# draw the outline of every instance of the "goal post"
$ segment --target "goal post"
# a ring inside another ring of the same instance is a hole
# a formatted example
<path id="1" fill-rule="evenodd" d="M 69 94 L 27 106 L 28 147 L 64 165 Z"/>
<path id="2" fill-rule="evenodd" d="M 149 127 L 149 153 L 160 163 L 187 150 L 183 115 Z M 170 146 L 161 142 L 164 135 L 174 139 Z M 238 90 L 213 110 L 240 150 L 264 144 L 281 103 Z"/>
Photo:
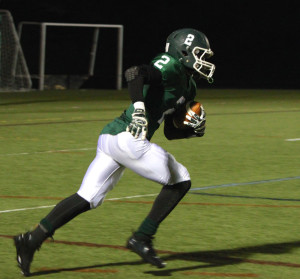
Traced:
<path id="1" fill-rule="evenodd" d="M 11 91 L 30 90 L 32 86 L 32 82 L 31 79 L 19 39 L 14 23 L 13 18 L 11 14 L 8 10 L 0 10 L 0 91 Z"/>
<path id="2" fill-rule="evenodd" d="M 73 23 L 44 22 L 37 22 L 21 21 L 18 26 L 18 33 L 20 41 L 24 32 L 24 27 L 30 25 L 35 25 L 39 26 L 40 30 L 39 39 L 39 58 L 38 73 L 31 76 L 38 79 L 38 90 L 44 90 L 45 86 L 45 78 L 48 73 L 45 72 L 47 71 L 46 64 L 47 52 L 46 54 L 48 28 L 54 27 L 81 28 L 89 28 L 93 29 L 92 42 L 88 49 L 85 50 L 89 52 L 89 61 L 88 66 L 85 73 L 86 77 L 93 77 L 94 75 L 95 65 L 97 50 L 99 43 L 99 29 L 117 29 L 117 51 L 116 55 L 115 86 L 118 90 L 122 89 L 122 82 L 123 60 L 123 43 L 124 29 L 123 25 L 111 24 L 95 24 Z"/>

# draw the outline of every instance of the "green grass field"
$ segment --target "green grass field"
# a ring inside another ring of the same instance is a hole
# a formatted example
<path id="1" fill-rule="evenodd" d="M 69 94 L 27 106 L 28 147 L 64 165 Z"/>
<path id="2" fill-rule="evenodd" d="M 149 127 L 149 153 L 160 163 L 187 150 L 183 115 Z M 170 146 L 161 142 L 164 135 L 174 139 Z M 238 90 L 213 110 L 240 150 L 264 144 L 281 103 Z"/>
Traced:
<path id="1" fill-rule="evenodd" d="M 202 90 L 196 98 L 203 103 L 207 113 L 207 125 L 206 134 L 203 138 L 172 141 L 165 140 L 161 126 L 152 140 L 170 152 L 189 169 L 192 180 L 192 188 L 179 205 L 161 225 L 154 242 L 159 254 L 168 262 L 166 269 L 158 269 L 142 262 L 139 257 L 124 248 L 127 239 L 147 214 L 156 195 L 160 190 L 160 185 L 146 180 L 128 170 L 102 206 L 79 216 L 55 233 L 53 242 L 46 242 L 35 256 L 31 270 L 35 278 L 140 278 L 223 278 L 300 279 L 300 106 L 300 90 L 229 90 Z M 99 90 L 81 91 L 54 91 L 18 93 L 0 93 L 0 279 L 13 279 L 22 277 L 16 264 L 12 236 L 33 228 L 52 208 L 60 200 L 77 191 L 87 168 L 94 157 L 99 132 L 106 123 L 122 113 L 129 103 L 127 91 Z"/>

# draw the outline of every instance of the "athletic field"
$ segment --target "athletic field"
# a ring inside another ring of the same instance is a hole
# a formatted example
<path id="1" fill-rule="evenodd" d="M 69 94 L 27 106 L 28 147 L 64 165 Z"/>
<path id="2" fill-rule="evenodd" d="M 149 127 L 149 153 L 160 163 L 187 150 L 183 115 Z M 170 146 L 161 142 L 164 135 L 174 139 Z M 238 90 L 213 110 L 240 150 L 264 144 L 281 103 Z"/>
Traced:
<path id="1" fill-rule="evenodd" d="M 207 114 L 207 127 L 204 138 L 169 141 L 163 137 L 163 126 L 158 130 L 152 140 L 167 150 L 189 169 L 192 180 L 192 187 L 181 203 L 160 226 L 154 244 L 160 256 L 167 261 L 167 268 L 158 269 L 142 262 L 138 256 L 124 248 L 127 239 L 147 214 L 155 197 L 160 192 L 160 185 L 146 180 L 128 170 L 101 207 L 81 215 L 57 231 L 53 241 L 47 241 L 35 255 L 31 270 L 35 278 L 75 279 L 80 278 L 178 278 L 182 279 L 205 278 L 251 278 L 274 279 L 300 279 L 300 90 L 231 90 L 201 90 L 196 99 L 204 104 Z M 12 93 L 0 93 L 0 279 L 13 279 L 22 277 L 16 263 L 12 236 L 31 229 L 62 199 L 76 192 L 88 166 L 94 157 L 99 132 L 107 122 L 120 115 L 129 103 L 127 91 L 102 90 L 68 91 L 55 91 Z"/>

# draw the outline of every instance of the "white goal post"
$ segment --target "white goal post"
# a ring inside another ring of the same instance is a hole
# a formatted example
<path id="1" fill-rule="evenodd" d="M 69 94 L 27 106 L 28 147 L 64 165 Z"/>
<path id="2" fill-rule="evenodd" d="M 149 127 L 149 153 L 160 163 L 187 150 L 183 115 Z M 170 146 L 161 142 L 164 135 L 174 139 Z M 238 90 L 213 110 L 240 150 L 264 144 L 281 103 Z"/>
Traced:
<path id="1" fill-rule="evenodd" d="M 95 24 L 73 23 L 68 23 L 46 22 L 37 22 L 23 21 L 18 24 L 18 32 L 19 38 L 21 41 L 22 32 L 25 25 L 40 25 L 39 60 L 39 67 L 38 74 L 35 76 L 39 79 L 38 88 L 40 90 L 44 90 L 45 81 L 46 51 L 46 47 L 47 27 L 54 27 L 52 26 L 61 27 L 73 27 L 92 28 L 94 29 L 93 36 L 92 47 L 91 45 L 90 56 L 88 73 L 89 77 L 94 75 L 94 68 L 96 57 L 96 52 L 98 44 L 99 30 L 101 28 L 112 28 L 117 29 L 117 49 L 116 84 L 116 89 L 122 89 L 123 53 L 123 39 L 124 29 L 123 25 L 111 24 Z"/>
<path id="2" fill-rule="evenodd" d="M 31 79 L 22 49 L 20 44 L 19 39 L 14 23 L 13 18 L 11 14 L 8 10 L 0 10 L 0 91 L 23 91 L 30 90 L 32 85 Z"/>

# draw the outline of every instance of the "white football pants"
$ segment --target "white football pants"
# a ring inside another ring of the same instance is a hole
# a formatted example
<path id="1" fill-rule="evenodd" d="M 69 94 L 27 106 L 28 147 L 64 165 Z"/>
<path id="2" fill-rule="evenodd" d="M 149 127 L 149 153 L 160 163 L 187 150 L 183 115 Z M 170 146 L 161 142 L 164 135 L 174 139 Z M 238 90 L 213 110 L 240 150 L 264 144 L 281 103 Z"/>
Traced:
<path id="1" fill-rule="evenodd" d="M 175 160 L 172 155 L 156 144 L 140 138 L 135 139 L 129 132 L 123 132 L 117 135 L 104 134 L 99 136 L 96 156 L 90 165 L 84 177 L 80 188 L 77 193 L 91 204 L 91 208 L 95 208 L 103 202 L 106 195 L 120 179 L 125 169 L 128 168 L 145 178 L 154 181 L 163 185 L 172 185 L 184 181 L 190 180 L 189 174 L 186 168 Z"/>

